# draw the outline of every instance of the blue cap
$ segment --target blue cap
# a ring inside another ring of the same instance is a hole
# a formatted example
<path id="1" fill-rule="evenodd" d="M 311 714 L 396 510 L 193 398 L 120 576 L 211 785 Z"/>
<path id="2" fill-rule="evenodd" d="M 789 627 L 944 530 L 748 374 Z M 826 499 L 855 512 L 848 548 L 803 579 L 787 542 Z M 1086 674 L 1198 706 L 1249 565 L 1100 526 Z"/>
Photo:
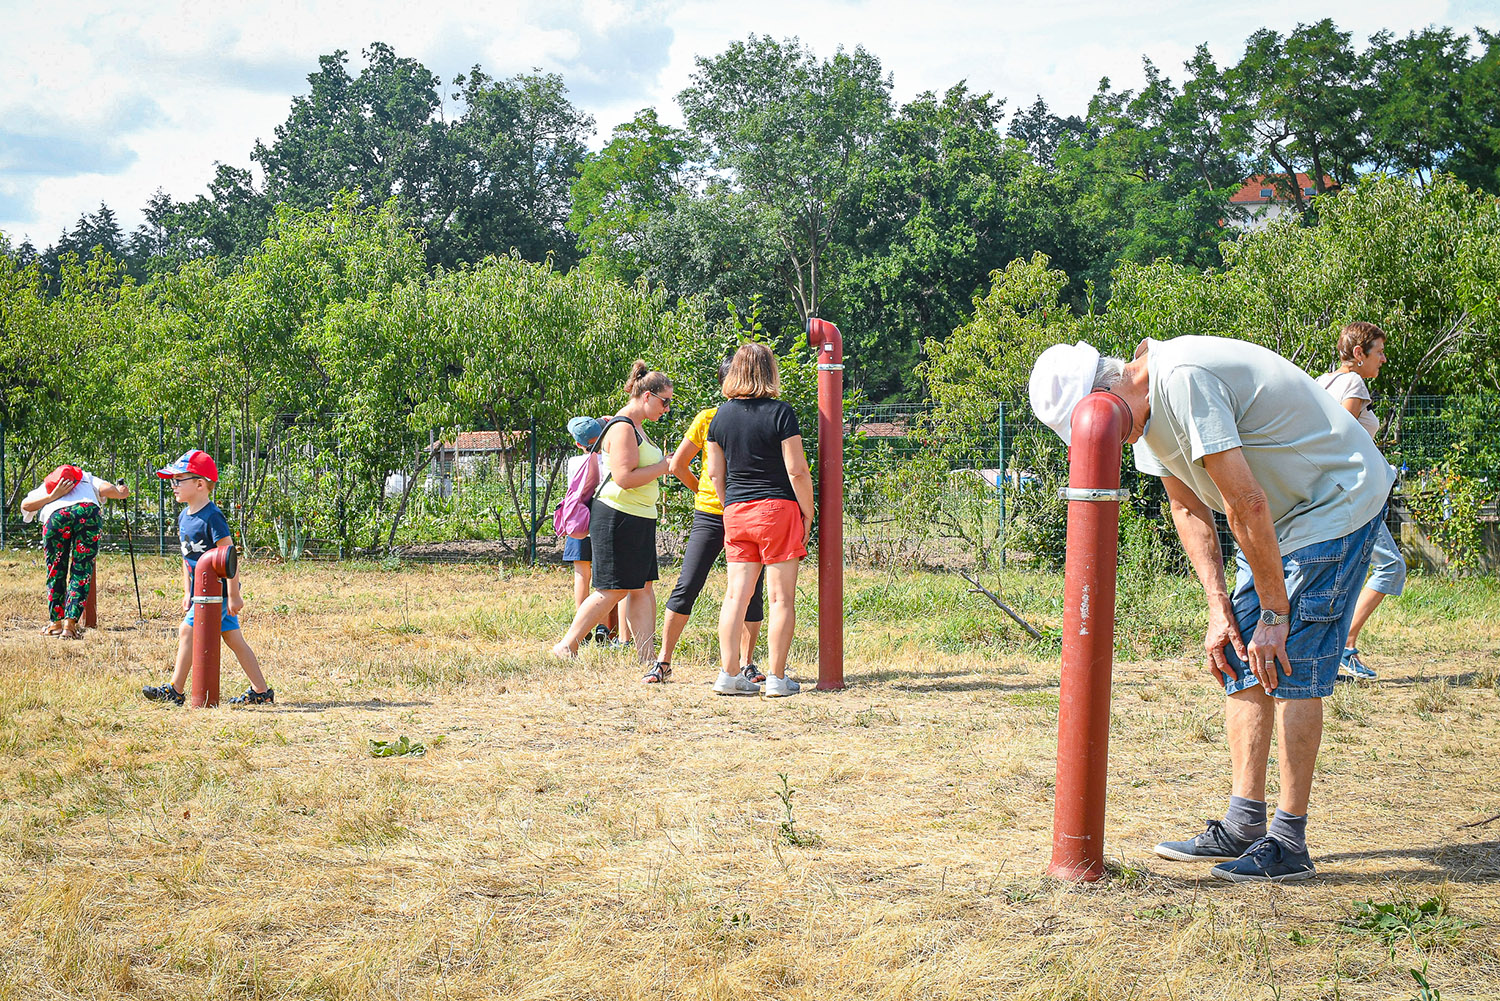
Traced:
<path id="1" fill-rule="evenodd" d="M 578 416 L 569 420 L 567 424 L 567 430 L 573 438 L 580 446 L 590 447 L 602 432 L 602 426 L 598 420 L 592 417 L 584 416 Z"/>

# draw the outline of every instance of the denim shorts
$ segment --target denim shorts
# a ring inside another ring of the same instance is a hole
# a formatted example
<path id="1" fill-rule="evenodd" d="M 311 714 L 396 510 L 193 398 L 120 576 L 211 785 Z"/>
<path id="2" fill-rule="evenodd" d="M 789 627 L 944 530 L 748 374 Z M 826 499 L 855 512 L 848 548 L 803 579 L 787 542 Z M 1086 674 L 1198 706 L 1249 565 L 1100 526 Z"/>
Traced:
<path id="1" fill-rule="evenodd" d="M 1377 532 L 1372 553 L 1369 576 L 1364 586 L 1369 589 L 1389 596 L 1398 596 L 1402 593 L 1407 575 L 1407 566 L 1387 524 L 1382 520 Z"/>
<path id="2" fill-rule="evenodd" d="M 221 633 L 232 631 L 240 628 L 240 623 L 237 615 L 225 613 L 221 618 L 221 624 L 220 629 Z M 189 609 L 185 619 L 185 624 L 191 627 L 194 623 L 194 614 L 197 604 L 192 604 Z"/>
<path id="3" fill-rule="evenodd" d="M 1356 597 L 1364 583 L 1378 530 L 1383 524 L 1384 513 L 1343 538 L 1316 543 L 1282 557 L 1286 589 L 1290 601 L 1291 620 L 1286 649 L 1293 671 L 1289 677 L 1277 663 L 1279 684 L 1272 694 L 1281 699 L 1325 698 L 1332 695 L 1341 655 L 1356 606 Z M 1237 549 L 1237 582 L 1231 599 L 1241 634 L 1248 646 L 1261 611 L 1250 569 L 1242 552 Z M 1232 646 L 1224 647 L 1225 660 L 1237 674 L 1224 684 L 1229 695 L 1260 684 L 1246 663 L 1237 656 Z"/>
<path id="4" fill-rule="evenodd" d="M 562 559 L 565 563 L 579 561 L 592 562 L 592 546 L 590 538 L 586 537 L 580 539 L 565 535 Z"/>

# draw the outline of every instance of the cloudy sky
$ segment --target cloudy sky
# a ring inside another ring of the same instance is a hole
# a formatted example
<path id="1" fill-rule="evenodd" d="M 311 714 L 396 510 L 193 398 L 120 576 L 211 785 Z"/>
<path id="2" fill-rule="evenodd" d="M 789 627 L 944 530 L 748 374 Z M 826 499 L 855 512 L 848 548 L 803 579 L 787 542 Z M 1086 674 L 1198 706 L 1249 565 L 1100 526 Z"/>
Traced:
<path id="1" fill-rule="evenodd" d="M 537 68 L 562 73 L 575 103 L 596 116 L 600 136 L 648 105 L 677 121 L 674 95 L 687 84 L 697 55 L 711 55 L 751 33 L 799 37 L 819 54 L 863 44 L 893 75 L 898 100 L 967 79 L 971 87 L 1006 97 L 1012 110 L 1040 95 L 1058 112 L 1081 112 L 1102 75 L 1125 87 L 1137 83 L 1142 54 L 1175 73 L 1199 42 L 1207 42 L 1221 63 L 1236 61 L 1248 34 L 1263 26 L 1283 31 L 1327 15 L 1359 42 L 1383 27 L 1401 34 L 1433 24 L 1500 30 L 1500 0 L 1332 0 L 1315 9 L 1256 2 L 1173 0 L 1054 0 L 1022 3 L 991 0 L 515 0 L 500 2 L 304 0 L 124 2 L 120 0 L 0 0 L 0 233 L 44 247 L 82 214 L 106 201 L 129 230 L 140 222 L 140 209 L 158 186 L 179 201 L 203 192 L 217 161 L 248 167 L 255 139 L 270 139 L 322 54 L 342 48 L 354 55 L 376 39 L 449 79 L 477 63 L 497 78 Z"/>

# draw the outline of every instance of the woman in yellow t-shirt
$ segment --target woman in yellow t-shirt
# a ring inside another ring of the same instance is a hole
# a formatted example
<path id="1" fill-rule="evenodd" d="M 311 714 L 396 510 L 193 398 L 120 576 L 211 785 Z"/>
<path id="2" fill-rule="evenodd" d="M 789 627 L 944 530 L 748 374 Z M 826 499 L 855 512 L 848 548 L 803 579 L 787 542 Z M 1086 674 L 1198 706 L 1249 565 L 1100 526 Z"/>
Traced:
<path id="1" fill-rule="evenodd" d="M 685 547 L 680 576 L 666 604 L 662 641 L 655 664 L 641 680 L 646 683 L 663 683 L 671 676 L 671 657 L 709 573 L 724 548 L 723 510 L 711 482 L 693 474 L 690 461 L 703 450 L 709 425 L 718 407 L 710 407 L 697 414 L 678 448 L 672 454 L 669 471 L 695 494 L 693 522 Z M 762 572 L 746 612 L 740 647 L 741 672 L 753 682 L 758 683 L 765 679 L 753 660 L 753 653 L 763 620 L 764 571 Z M 730 364 L 726 359 L 718 369 L 721 386 Z"/>
<path id="2" fill-rule="evenodd" d="M 656 606 L 650 583 L 658 578 L 656 539 L 658 479 L 667 472 L 668 463 L 661 449 L 645 435 L 644 423 L 659 420 L 670 410 L 673 392 L 671 379 L 637 359 L 624 386 L 630 398 L 604 428 L 602 450 L 605 478 L 590 507 L 590 538 L 593 558 L 592 579 L 593 593 L 578 607 L 568 631 L 552 651 L 558 657 L 573 658 L 581 641 L 617 605 L 629 595 L 625 610 L 641 661 L 649 663 L 654 653 Z"/>

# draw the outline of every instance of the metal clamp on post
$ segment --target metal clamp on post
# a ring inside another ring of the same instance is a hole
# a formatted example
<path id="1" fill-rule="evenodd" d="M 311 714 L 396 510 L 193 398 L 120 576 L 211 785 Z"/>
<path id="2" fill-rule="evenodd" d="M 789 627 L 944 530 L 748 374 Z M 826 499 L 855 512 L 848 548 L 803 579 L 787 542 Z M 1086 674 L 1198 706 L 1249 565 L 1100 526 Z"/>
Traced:
<path id="1" fill-rule="evenodd" d="M 1130 490 L 1123 488 L 1114 489 L 1096 488 L 1083 488 L 1065 487 L 1059 489 L 1058 498 L 1068 501 L 1108 502 L 1124 502 L 1130 498 Z"/>
<path id="2" fill-rule="evenodd" d="M 223 596 L 193 596 L 190 601 L 195 604 L 223 604 Z"/>
<path id="3" fill-rule="evenodd" d="M 845 367 L 843 364 L 837 364 L 819 363 L 816 368 L 820 371 L 843 371 Z"/>

